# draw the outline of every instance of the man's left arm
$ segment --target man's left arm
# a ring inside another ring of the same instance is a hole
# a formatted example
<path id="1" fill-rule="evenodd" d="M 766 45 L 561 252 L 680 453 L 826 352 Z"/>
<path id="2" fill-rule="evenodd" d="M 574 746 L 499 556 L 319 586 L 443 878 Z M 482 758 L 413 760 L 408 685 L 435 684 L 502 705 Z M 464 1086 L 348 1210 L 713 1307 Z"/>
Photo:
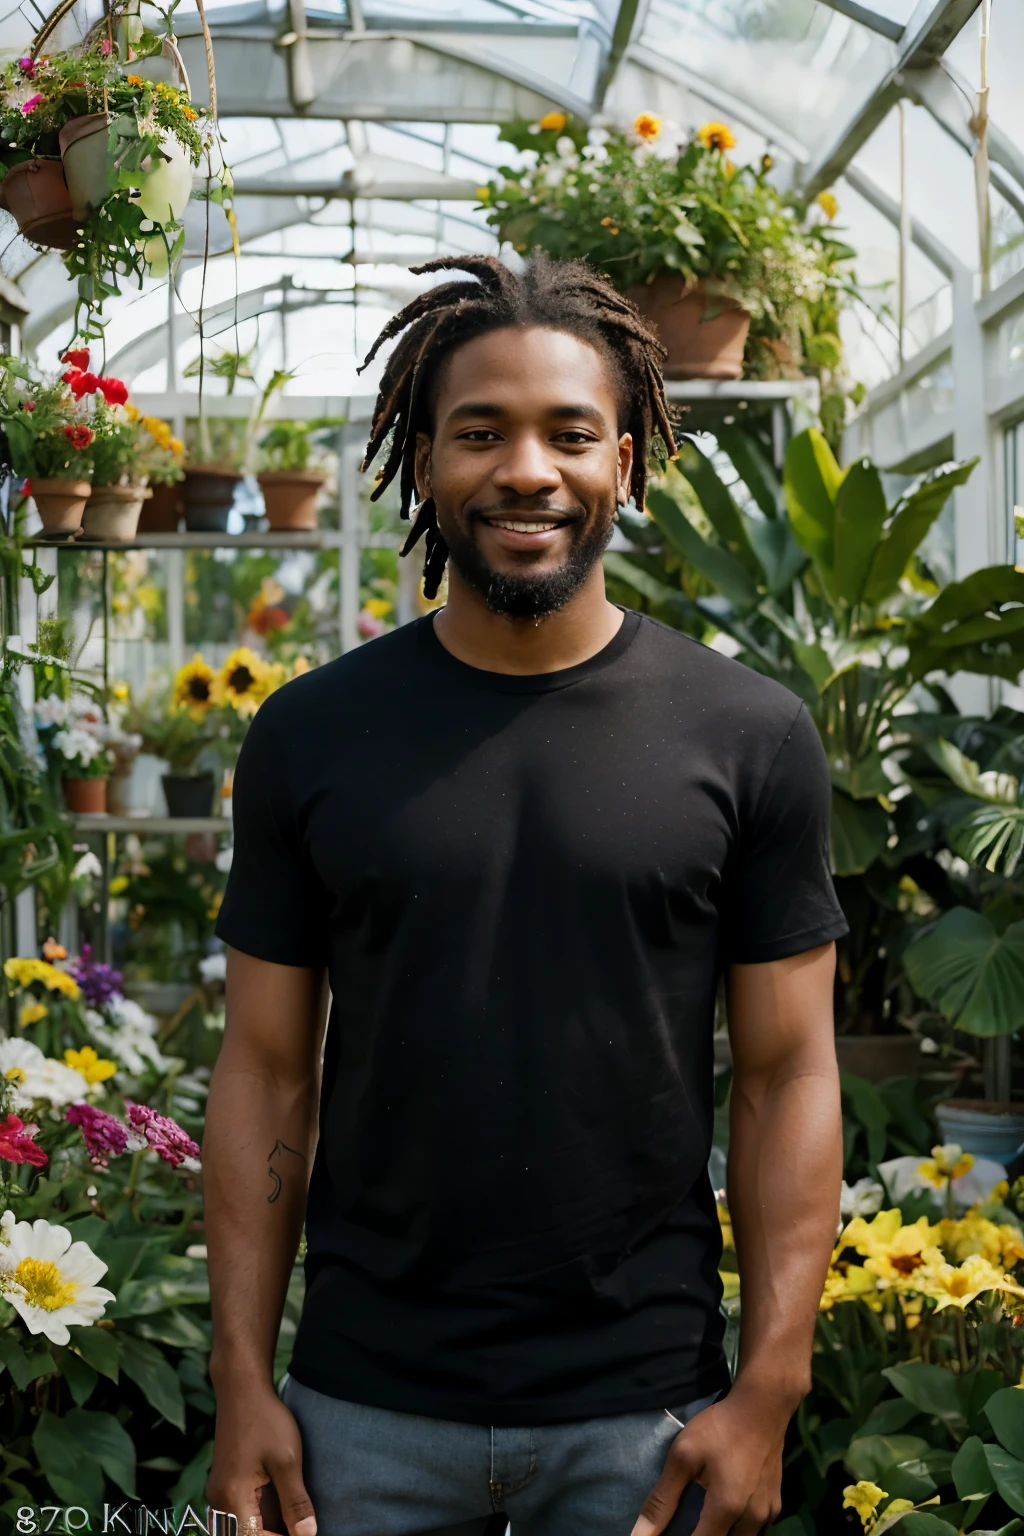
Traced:
<path id="1" fill-rule="evenodd" d="M 728 1193 L 739 1267 L 742 1312 L 739 1369 L 728 1397 L 696 1416 L 674 1441 L 661 1478 L 642 1508 L 633 1536 L 655 1536 L 669 1524 L 685 1486 L 696 1480 L 706 1489 L 705 1507 L 694 1536 L 754 1536 L 779 1513 L 783 1442 L 789 1420 L 811 1383 L 810 1366 L 815 1320 L 836 1232 L 842 1167 L 842 1121 L 833 1027 L 834 944 L 827 944 L 783 960 L 733 966 L 728 977 L 729 1026 L 733 1057 Z"/>

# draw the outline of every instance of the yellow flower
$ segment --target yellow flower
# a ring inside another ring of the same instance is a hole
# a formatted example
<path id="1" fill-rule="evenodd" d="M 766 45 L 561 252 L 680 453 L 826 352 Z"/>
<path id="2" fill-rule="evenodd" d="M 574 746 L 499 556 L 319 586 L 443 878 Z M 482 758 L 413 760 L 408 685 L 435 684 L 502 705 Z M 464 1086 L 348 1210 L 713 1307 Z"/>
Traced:
<path id="1" fill-rule="evenodd" d="M 719 1277 L 722 1283 L 723 1291 L 723 1300 L 730 1300 L 740 1295 L 740 1279 L 738 1274 L 730 1271 L 719 1271 Z"/>
<path id="2" fill-rule="evenodd" d="M 22 1008 L 19 1014 L 19 1027 L 24 1028 L 41 1021 L 49 1013 L 44 1003 L 37 1002 L 35 1003 L 26 1003 Z"/>
<path id="3" fill-rule="evenodd" d="M 476 193 L 478 201 L 485 203 L 490 200 L 490 188 L 486 185 L 477 186 Z"/>
<path id="4" fill-rule="evenodd" d="M 127 681 L 121 680 L 114 684 L 111 689 L 111 694 L 114 700 L 118 702 L 126 702 L 130 697 L 130 689 Z"/>
<path id="5" fill-rule="evenodd" d="M 128 887 L 130 883 L 129 878 L 124 875 L 120 875 L 111 880 L 109 884 L 109 894 L 113 897 L 121 896 Z"/>
<path id="6" fill-rule="evenodd" d="M 940 1249 L 927 1250 L 925 1256 L 928 1262 L 916 1277 L 916 1288 L 936 1302 L 936 1312 L 953 1305 L 962 1311 L 982 1293 L 991 1290 L 1005 1291 L 1013 1295 L 1024 1296 L 1024 1292 L 998 1268 L 980 1255 L 971 1255 L 958 1267 L 943 1261 Z"/>
<path id="7" fill-rule="evenodd" d="M 716 121 L 710 121 L 698 129 L 697 136 L 706 149 L 725 151 L 735 147 L 737 141 L 729 127 L 723 123 Z"/>
<path id="8" fill-rule="evenodd" d="M 239 647 L 228 656 L 216 678 L 216 698 L 231 705 L 240 715 L 245 716 L 253 714 L 261 701 L 261 690 L 266 664 L 247 647 Z"/>
<path id="9" fill-rule="evenodd" d="M 550 111 L 540 119 L 539 126 L 541 130 L 559 132 L 565 128 L 567 120 L 566 113 L 559 111 Z"/>
<path id="10" fill-rule="evenodd" d="M 183 114 L 188 121 L 195 121 L 198 117 L 198 113 L 191 107 L 183 104 L 182 109 Z"/>
<path id="11" fill-rule="evenodd" d="M 255 692 L 257 704 L 261 704 L 268 696 L 285 682 L 289 680 L 288 670 L 284 663 L 278 662 L 274 662 L 264 665 L 262 674 L 258 681 Z"/>
<path id="12" fill-rule="evenodd" d="M 955 1180 L 970 1171 L 975 1161 L 973 1154 L 963 1152 L 959 1144 L 953 1143 L 932 1147 L 932 1158 L 921 1163 L 918 1170 L 920 1176 L 940 1189 L 947 1180 Z"/>
<path id="13" fill-rule="evenodd" d="M 854 1247 L 858 1253 L 866 1256 L 883 1251 L 891 1245 L 903 1224 L 901 1211 L 897 1208 L 878 1212 L 870 1223 L 857 1216 L 846 1227 L 840 1237 L 838 1246 L 840 1250 L 846 1247 Z"/>
<path id="14" fill-rule="evenodd" d="M 60 992 L 71 999 L 77 999 L 81 993 L 78 985 L 71 976 L 43 960 L 17 957 L 5 961 L 4 972 L 7 979 L 14 984 L 14 990 L 23 989 L 36 982 L 41 983 L 46 990 Z"/>
<path id="15" fill-rule="evenodd" d="M 4 1080 L 17 1086 L 25 1081 L 26 1077 L 26 1073 L 23 1067 L 15 1065 L 7 1069 L 3 1074 Z"/>
<path id="16" fill-rule="evenodd" d="M 303 654 L 296 657 L 293 666 L 293 676 L 297 677 L 309 672 L 311 668 L 309 661 Z"/>
<path id="17" fill-rule="evenodd" d="M 168 448 L 171 441 L 171 430 L 168 424 L 160 418 L 144 415 L 141 419 L 144 427 L 160 448 Z"/>
<path id="18" fill-rule="evenodd" d="M 185 449 L 183 442 L 175 437 L 170 437 L 166 446 L 175 456 L 179 457 L 184 454 Z"/>
<path id="19" fill-rule="evenodd" d="M 377 618 L 385 618 L 392 610 L 394 606 L 390 599 L 380 598 L 372 598 L 367 600 L 364 606 L 365 610 Z"/>
<path id="20" fill-rule="evenodd" d="M 141 419 L 141 414 L 138 409 L 134 404 L 127 402 L 123 408 L 129 422 L 134 423 Z"/>
<path id="21" fill-rule="evenodd" d="M 216 673 L 197 652 L 191 662 L 182 667 L 175 676 L 172 695 L 175 708 L 186 709 L 192 718 L 198 721 L 215 701 Z"/>
<path id="22" fill-rule="evenodd" d="M 98 1084 L 113 1076 L 118 1068 L 114 1061 L 101 1058 L 92 1046 L 85 1046 L 80 1050 L 66 1049 L 63 1058 L 66 1065 L 81 1073 L 90 1085 Z"/>
<path id="23" fill-rule="evenodd" d="M 877 1507 L 886 1496 L 885 1491 L 872 1482 L 863 1480 L 844 1488 L 843 1509 L 854 1509 L 860 1518 L 866 1532 L 877 1519 Z"/>
<path id="24" fill-rule="evenodd" d="M 219 913 L 223 899 L 223 892 L 219 891 L 214 894 L 207 912 L 208 921 L 215 921 Z"/>
<path id="25" fill-rule="evenodd" d="M 830 222 L 835 218 L 839 210 L 839 204 L 834 194 L 828 189 L 818 194 L 815 200 Z"/>
<path id="26" fill-rule="evenodd" d="M 635 118 L 633 128 L 635 133 L 646 142 L 652 141 L 659 137 L 662 129 L 662 119 L 654 114 L 643 112 Z"/>
<path id="27" fill-rule="evenodd" d="M 923 1252 L 933 1241 L 932 1229 L 927 1217 L 922 1215 L 915 1223 L 900 1228 L 886 1246 L 875 1247 L 865 1260 L 864 1268 L 887 1286 L 897 1286 L 908 1285 L 914 1289 L 913 1273 L 924 1265 Z"/>

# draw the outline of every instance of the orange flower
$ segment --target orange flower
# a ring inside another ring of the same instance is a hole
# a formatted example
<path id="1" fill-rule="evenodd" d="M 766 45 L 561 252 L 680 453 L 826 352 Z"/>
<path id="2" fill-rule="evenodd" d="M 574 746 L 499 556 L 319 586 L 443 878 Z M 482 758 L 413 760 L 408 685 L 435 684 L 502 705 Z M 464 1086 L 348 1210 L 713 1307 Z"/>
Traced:
<path id="1" fill-rule="evenodd" d="M 142 86 L 142 78 L 134 74 L 129 74 L 126 78 L 128 83 L 135 86 Z"/>
<path id="2" fill-rule="evenodd" d="M 643 112 L 637 116 L 633 123 L 634 132 L 645 141 L 652 141 L 660 135 L 662 127 L 662 119 L 654 114 Z"/>
<path id="3" fill-rule="evenodd" d="M 539 122 L 539 126 L 542 130 L 560 132 L 566 126 L 567 118 L 565 112 L 551 111 L 543 116 Z"/>
<path id="4" fill-rule="evenodd" d="M 705 148 L 717 150 L 723 152 L 735 147 L 737 141 L 734 135 L 726 124 L 716 121 L 710 121 L 702 126 L 698 131 L 697 136 Z"/>
<path id="5" fill-rule="evenodd" d="M 67 949 L 52 937 L 48 937 L 42 946 L 42 953 L 45 960 L 50 963 L 67 958 Z"/>

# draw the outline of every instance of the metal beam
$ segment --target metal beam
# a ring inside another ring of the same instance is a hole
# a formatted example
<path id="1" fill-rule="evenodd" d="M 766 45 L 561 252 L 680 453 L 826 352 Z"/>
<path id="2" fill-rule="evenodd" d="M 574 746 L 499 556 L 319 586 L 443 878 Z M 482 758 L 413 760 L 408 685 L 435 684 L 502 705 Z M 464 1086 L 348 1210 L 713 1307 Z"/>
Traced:
<path id="1" fill-rule="evenodd" d="M 820 0 L 821 3 L 894 42 L 900 42 L 905 29 L 903 25 L 853 0 Z"/>
<path id="2" fill-rule="evenodd" d="M 279 177 L 235 177 L 234 194 L 283 198 L 311 197 L 328 199 L 359 200 L 390 200 L 407 202 L 430 200 L 479 202 L 478 183 L 460 178 L 410 178 L 404 181 L 372 178 L 364 179 L 347 172 L 339 181 L 308 182 L 287 174 Z"/>
<path id="3" fill-rule="evenodd" d="M 895 64 L 862 104 L 830 147 L 806 169 L 804 184 L 805 195 L 812 197 L 835 181 L 903 94 L 900 78 L 903 71 L 925 69 L 937 62 L 977 9 L 982 0 L 920 0 L 903 34 Z"/>
<path id="4" fill-rule="evenodd" d="M 976 152 L 977 140 L 972 124 L 977 95 L 968 81 L 944 61 L 927 69 L 902 72 L 901 84 L 908 98 L 926 109 L 944 131 L 971 156 Z M 1024 220 L 1024 152 L 994 123 L 990 122 L 988 130 L 988 151 L 992 184 Z"/>
<path id="5" fill-rule="evenodd" d="M 594 93 L 593 108 L 597 112 L 603 107 L 607 93 L 631 43 L 642 35 L 650 0 L 620 0 L 610 46 Z"/>

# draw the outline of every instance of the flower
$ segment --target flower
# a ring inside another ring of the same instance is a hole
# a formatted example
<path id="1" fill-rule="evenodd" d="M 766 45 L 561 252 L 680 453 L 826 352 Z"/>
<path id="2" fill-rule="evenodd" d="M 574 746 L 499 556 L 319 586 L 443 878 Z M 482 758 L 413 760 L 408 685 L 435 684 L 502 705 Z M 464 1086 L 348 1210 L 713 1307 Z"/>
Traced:
<path id="1" fill-rule="evenodd" d="M 0 1121 L 0 1158 L 16 1164 L 30 1164 L 37 1167 L 45 1166 L 48 1160 L 46 1152 L 36 1144 L 33 1138 L 37 1133 L 38 1127 L 34 1125 L 27 1125 L 15 1114 L 8 1114 L 5 1120 Z"/>
<path id="2" fill-rule="evenodd" d="M 214 702 L 216 673 L 197 652 L 191 662 L 180 668 L 174 679 L 172 697 L 175 708 L 186 709 L 194 720 L 199 720 Z"/>
<path id="3" fill-rule="evenodd" d="M 156 1043 L 157 1019 L 145 1011 L 136 1001 L 123 997 L 114 997 L 106 1005 L 105 1016 L 92 1009 L 87 1010 L 85 1016 L 86 1025 L 92 1038 L 107 1052 L 121 1061 L 128 1072 L 140 1076 L 150 1064 L 157 1070 L 166 1070 L 171 1063 L 160 1052 Z"/>
<path id="4" fill-rule="evenodd" d="M 79 998 L 80 990 L 74 978 L 43 960 L 16 957 L 5 961 L 3 973 L 16 990 L 23 990 L 37 981 L 47 990 L 60 992 L 73 1000 Z"/>
<path id="5" fill-rule="evenodd" d="M 37 407 L 37 403 L 31 400 L 21 401 L 20 408 L 30 413 L 35 411 Z"/>
<path id="6" fill-rule="evenodd" d="M 142 85 L 142 78 L 135 74 L 129 74 L 126 78 L 128 83 L 132 85 L 138 86 Z"/>
<path id="7" fill-rule="evenodd" d="M 37 700 L 35 706 L 35 714 L 37 725 L 41 727 L 64 723 L 66 717 L 67 709 L 65 702 L 58 695 L 49 695 Z"/>
<path id="8" fill-rule="evenodd" d="M 972 1154 L 963 1152 L 958 1143 L 932 1147 L 932 1159 L 920 1162 L 918 1172 L 922 1178 L 936 1187 L 941 1188 L 947 1181 L 957 1179 L 970 1172 L 976 1160 Z"/>
<path id="9" fill-rule="evenodd" d="M 112 49 L 112 40 L 108 37 L 101 41 L 99 50 L 102 56 L 109 56 Z"/>
<path id="10" fill-rule="evenodd" d="M 56 1060 L 46 1058 L 37 1045 L 25 1039 L 0 1040 L 0 1074 L 13 1088 L 15 1109 L 28 1109 L 35 1101 L 47 1101 L 58 1108 L 88 1094 L 88 1084 L 81 1073 Z"/>
<path id="11" fill-rule="evenodd" d="M 68 953 L 65 947 L 51 936 L 47 938 L 42 947 L 43 958 L 50 963 L 66 959 Z"/>
<path id="12" fill-rule="evenodd" d="M 62 355 L 61 361 L 69 365 L 69 369 L 84 371 L 88 369 L 90 358 L 90 352 L 88 348 L 79 348 L 77 349 L 70 349 Z"/>
<path id="13" fill-rule="evenodd" d="M 76 881 L 92 878 L 99 878 L 102 874 L 102 867 L 95 853 L 90 850 L 80 856 L 73 867 L 71 874 L 71 880 Z M 83 946 L 83 955 L 87 947 Z"/>
<path id="14" fill-rule="evenodd" d="M 559 111 L 551 111 L 544 115 L 539 122 L 540 130 L 560 132 L 566 126 L 567 118 L 566 113 Z"/>
<path id="15" fill-rule="evenodd" d="M 122 974 L 104 962 L 93 961 L 91 946 L 85 942 L 78 958 L 72 963 L 71 974 L 75 977 L 87 1005 L 93 1008 L 101 1008 L 113 998 L 121 994 Z"/>
<path id="16" fill-rule="evenodd" d="M 729 127 L 723 123 L 716 121 L 711 121 L 701 126 L 697 132 L 697 137 L 706 149 L 719 151 L 723 152 L 735 147 L 737 141 Z"/>
<path id="17" fill-rule="evenodd" d="M 36 62 L 30 55 L 20 57 L 17 61 L 18 67 L 23 75 L 30 80 L 34 78 L 37 67 Z"/>
<path id="18" fill-rule="evenodd" d="M 372 614 L 377 618 L 385 618 L 392 612 L 394 604 L 390 599 L 382 598 L 370 598 L 364 605 L 364 610 Z"/>
<path id="19" fill-rule="evenodd" d="M 39 1022 L 47 1016 L 48 1010 L 45 1004 L 38 1002 L 24 1004 L 19 1014 L 19 1027 L 25 1028 Z"/>
<path id="20" fill-rule="evenodd" d="M 843 1218 L 848 1220 L 855 1217 L 863 1217 L 876 1214 L 880 1210 L 884 1195 L 883 1186 L 869 1177 L 862 1177 L 851 1187 L 843 1180 L 841 1191 L 840 1213 Z"/>
<path id="21" fill-rule="evenodd" d="M 89 1325 L 96 1321 L 109 1301 L 116 1299 L 113 1292 L 94 1284 L 108 1269 L 83 1240 L 73 1242 L 69 1230 L 40 1218 L 31 1223 L 8 1220 L 9 1212 L 3 1218 L 6 1241 L 4 1267 L 0 1272 L 0 1290 L 10 1305 L 14 1307 L 32 1334 L 42 1333 L 53 1343 L 64 1346 L 70 1341 L 69 1325 Z"/>
<path id="22" fill-rule="evenodd" d="M 90 731 L 75 726 L 59 730 L 53 737 L 52 746 L 68 764 L 76 764 L 82 767 L 86 767 L 103 752 L 103 743 Z M 91 442 L 92 434 L 87 428 L 65 428 L 65 434 L 80 430 L 87 433 Z M 78 444 L 74 446 L 86 446 Z"/>
<path id="23" fill-rule="evenodd" d="M 92 429 L 80 423 L 74 425 L 64 426 L 63 431 L 65 436 L 74 448 L 80 451 L 89 447 L 93 441 L 94 435 Z"/>
<path id="24" fill-rule="evenodd" d="M 863 1480 L 844 1488 L 843 1509 L 853 1509 L 860 1518 L 866 1532 L 876 1519 L 877 1506 L 887 1497 L 885 1491 L 872 1482 Z"/>
<path id="25" fill-rule="evenodd" d="M 357 631 L 365 639 L 372 639 L 377 638 L 386 633 L 387 627 L 383 620 L 372 613 L 368 608 L 364 607 L 357 616 Z"/>
<path id="26" fill-rule="evenodd" d="M 170 437 L 166 446 L 174 455 L 179 457 L 183 455 L 185 450 L 184 443 L 179 439 L 175 437 Z"/>
<path id="27" fill-rule="evenodd" d="M 259 702 L 259 689 L 266 666 L 248 647 L 239 647 L 228 656 L 217 677 L 217 693 L 242 716 L 254 714 Z"/>
<path id="28" fill-rule="evenodd" d="M 643 112 L 638 115 L 634 121 L 633 130 L 644 142 L 650 142 L 658 138 L 662 130 L 662 119 L 654 114 Z"/>
<path id="29" fill-rule="evenodd" d="M 64 382 L 68 384 L 76 400 L 81 400 L 85 394 L 95 394 L 99 388 L 99 377 L 93 373 L 79 370 L 70 370 L 62 376 Z"/>
<path id="30" fill-rule="evenodd" d="M 916 1278 L 916 1288 L 935 1301 L 937 1313 L 952 1305 L 962 1311 L 983 1292 L 991 1290 L 1004 1290 L 1024 1297 L 1024 1292 L 997 1267 L 981 1255 L 971 1255 L 958 1267 L 943 1261 L 941 1250 L 936 1248 L 927 1251 L 925 1258 L 931 1261 Z"/>
<path id="31" fill-rule="evenodd" d="M 128 1149 L 129 1135 L 127 1127 L 114 1116 L 90 1104 L 81 1102 L 70 1105 L 66 1111 L 64 1119 L 80 1128 L 90 1158 L 94 1166 L 107 1168 L 109 1157 L 123 1154 Z"/>
<path id="32" fill-rule="evenodd" d="M 489 202 L 491 194 L 489 185 L 479 185 L 476 190 L 476 195 L 479 202 L 484 203 Z"/>
<path id="33" fill-rule="evenodd" d="M 90 1086 L 95 1086 L 113 1076 L 117 1070 L 116 1062 L 99 1057 L 93 1046 L 86 1046 L 79 1049 L 68 1048 L 64 1052 L 64 1061 L 66 1065 L 81 1073 Z"/>
<path id="34" fill-rule="evenodd" d="M 839 204 L 834 194 L 827 189 L 817 195 L 815 201 L 825 214 L 829 222 L 835 218 L 839 210 Z"/>
<path id="35" fill-rule="evenodd" d="M 168 448 L 171 441 L 171 429 L 168 424 L 159 418 L 144 415 L 141 419 L 144 427 L 160 448 Z"/>
<path id="36" fill-rule="evenodd" d="M 187 1163 L 198 1166 L 201 1149 L 173 1119 L 160 1115 L 149 1107 L 125 1101 L 130 1125 L 145 1138 L 143 1144 L 149 1146 L 174 1167 Z"/>
<path id="37" fill-rule="evenodd" d="M 44 99 L 42 93 L 36 93 L 25 101 L 22 104 L 20 109 L 22 114 L 26 116 L 32 112 Z"/>
<path id="38" fill-rule="evenodd" d="M 99 389 L 108 405 L 124 405 L 128 398 L 128 388 L 121 380 L 111 377 L 101 376 L 98 381 Z"/>
<path id="39" fill-rule="evenodd" d="M 258 606 L 255 601 L 247 617 L 247 624 L 255 633 L 262 635 L 285 628 L 291 620 L 287 610 L 278 605 L 266 605 Z"/>

